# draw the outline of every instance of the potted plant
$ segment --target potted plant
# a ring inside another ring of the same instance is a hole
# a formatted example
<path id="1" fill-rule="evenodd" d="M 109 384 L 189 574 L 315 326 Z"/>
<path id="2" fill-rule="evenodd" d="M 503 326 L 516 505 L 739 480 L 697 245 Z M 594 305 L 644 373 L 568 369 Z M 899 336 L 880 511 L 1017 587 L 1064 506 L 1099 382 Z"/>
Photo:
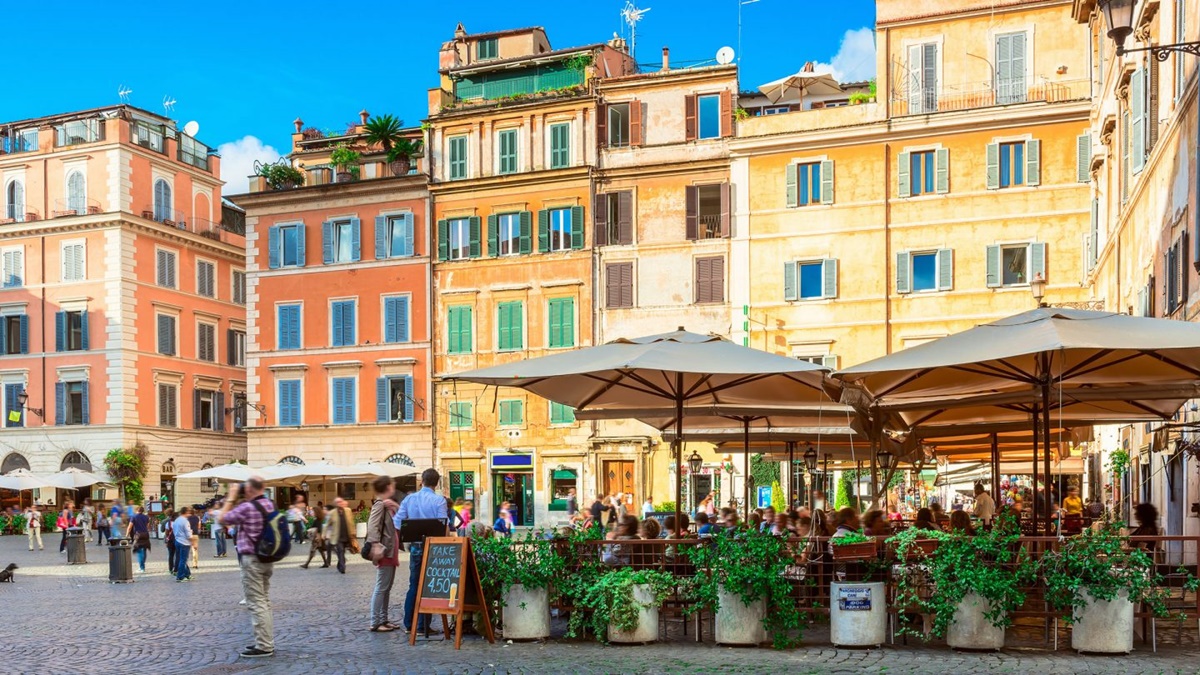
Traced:
<path id="1" fill-rule="evenodd" d="M 876 558 L 878 553 L 878 546 L 875 538 L 864 535 L 862 531 L 857 530 L 840 537 L 830 539 L 833 559 L 837 561 L 861 561 Z"/>
<path id="2" fill-rule="evenodd" d="M 554 582 L 562 576 L 565 566 L 565 559 L 558 554 L 556 543 L 542 532 L 527 532 L 522 539 L 494 537 L 490 535 L 473 537 L 473 547 L 483 589 L 488 601 L 501 607 L 503 635 L 508 639 L 543 639 L 550 636 L 550 601 Z"/>
<path id="3" fill-rule="evenodd" d="M 304 181 L 304 175 L 302 171 L 291 166 L 285 158 L 277 162 L 267 163 L 255 162 L 255 176 L 262 179 L 266 186 L 273 190 L 287 190 L 303 185 Z"/>
<path id="4" fill-rule="evenodd" d="M 659 570 L 622 567 L 614 569 L 599 565 L 589 565 L 572 575 L 567 583 L 575 604 L 568 626 L 567 637 L 576 637 L 589 627 L 598 640 L 619 643 L 647 643 L 657 641 L 659 626 L 659 606 L 674 589 L 675 579 L 671 574 Z"/>
<path id="5" fill-rule="evenodd" d="M 359 152 L 350 149 L 343 144 L 338 146 L 333 149 L 330 155 L 329 162 L 334 168 L 337 182 L 349 182 L 355 178 L 358 170 L 358 166 L 361 156 Z"/>
<path id="6" fill-rule="evenodd" d="M 420 156 L 422 149 L 422 141 L 405 138 L 399 138 L 387 152 L 387 159 L 393 175 L 398 176 L 406 175 L 411 171 L 413 158 Z"/>
<path id="7" fill-rule="evenodd" d="M 354 515 L 356 538 L 360 540 L 365 540 L 367 533 L 367 526 L 370 515 L 370 508 L 359 509 Z"/>

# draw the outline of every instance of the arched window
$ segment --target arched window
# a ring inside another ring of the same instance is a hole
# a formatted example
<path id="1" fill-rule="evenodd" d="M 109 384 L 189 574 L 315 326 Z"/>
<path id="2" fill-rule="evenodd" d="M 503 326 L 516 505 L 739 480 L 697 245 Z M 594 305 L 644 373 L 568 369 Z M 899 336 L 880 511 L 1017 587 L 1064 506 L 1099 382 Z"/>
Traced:
<path id="1" fill-rule="evenodd" d="M 172 209 L 171 188 L 168 182 L 163 179 L 157 179 L 154 185 L 154 220 L 161 222 L 165 220 L 171 219 Z"/>
<path id="2" fill-rule="evenodd" d="M 76 215 L 81 215 L 86 213 L 86 196 L 85 181 L 83 173 L 79 171 L 73 171 L 68 175 L 67 182 L 67 208 L 75 212 Z"/>
<path id="3" fill-rule="evenodd" d="M 76 451 L 70 451 L 63 459 L 60 466 L 60 470 L 64 470 L 74 468 L 89 472 L 92 471 L 92 465 L 87 456 L 80 452 Z"/>
<path id="4" fill-rule="evenodd" d="M 285 464 L 298 465 L 302 466 L 306 464 L 302 459 L 296 456 L 285 456 L 278 462 L 281 464 Z"/>
<path id="5" fill-rule="evenodd" d="M 0 465 L 0 475 L 7 474 L 19 469 L 30 470 L 30 466 L 28 460 L 21 454 L 14 452 L 4 457 L 3 461 Z"/>
<path id="6" fill-rule="evenodd" d="M 5 191 L 6 198 L 5 202 L 6 204 L 5 217 L 23 223 L 25 215 L 24 192 L 23 184 L 18 180 L 15 179 L 9 182 Z"/>
<path id="7" fill-rule="evenodd" d="M 385 459 L 385 462 L 398 464 L 415 468 L 415 464 L 411 458 L 404 454 L 400 453 L 396 453 L 389 456 Z"/>

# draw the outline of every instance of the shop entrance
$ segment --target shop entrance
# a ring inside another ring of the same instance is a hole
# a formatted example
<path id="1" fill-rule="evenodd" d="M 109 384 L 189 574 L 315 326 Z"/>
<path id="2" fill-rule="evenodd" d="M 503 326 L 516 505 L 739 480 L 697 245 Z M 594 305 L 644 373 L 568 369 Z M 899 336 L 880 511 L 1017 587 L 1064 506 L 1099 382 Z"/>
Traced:
<path id="1" fill-rule="evenodd" d="M 629 506 L 634 506 L 634 462 L 630 460 L 606 460 L 603 464 L 605 494 L 614 495 L 622 492 L 625 496 L 624 502 Z"/>
<path id="2" fill-rule="evenodd" d="M 512 505 L 513 520 L 516 526 L 529 527 L 534 526 L 534 474 L 528 473 L 508 472 L 510 473 L 493 472 L 492 476 L 493 494 L 493 512 L 499 517 L 501 504 L 506 501 Z"/>

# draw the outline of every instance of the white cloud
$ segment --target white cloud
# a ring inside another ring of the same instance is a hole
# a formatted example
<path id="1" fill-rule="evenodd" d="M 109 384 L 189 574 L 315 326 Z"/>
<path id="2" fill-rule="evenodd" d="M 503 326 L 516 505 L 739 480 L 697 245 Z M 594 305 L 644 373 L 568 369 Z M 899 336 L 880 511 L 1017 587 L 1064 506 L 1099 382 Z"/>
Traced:
<path id="1" fill-rule="evenodd" d="M 815 63 L 816 72 L 830 72 L 838 82 L 851 82 L 869 80 L 875 76 L 875 34 L 872 28 L 865 27 L 845 32 L 838 51 L 829 63 Z"/>
<path id="2" fill-rule="evenodd" d="M 238 140 L 220 145 L 217 150 L 221 156 L 221 179 L 227 183 L 222 190 L 223 194 L 241 194 L 249 191 L 249 176 L 254 173 L 254 164 L 256 160 L 268 163 L 278 160 L 282 155 L 271 146 L 265 145 L 256 136 L 248 135 Z"/>

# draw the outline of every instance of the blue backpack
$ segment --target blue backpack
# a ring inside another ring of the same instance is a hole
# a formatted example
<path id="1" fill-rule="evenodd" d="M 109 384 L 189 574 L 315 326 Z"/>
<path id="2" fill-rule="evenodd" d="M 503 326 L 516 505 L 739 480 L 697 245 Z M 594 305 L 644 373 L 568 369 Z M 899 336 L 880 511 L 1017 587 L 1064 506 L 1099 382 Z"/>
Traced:
<path id="1" fill-rule="evenodd" d="M 251 502 L 263 517 L 263 528 L 259 538 L 255 545 L 255 553 L 258 560 L 263 563 L 275 563 L 286 557 L 290 553 L 291 540 L 286 515 L 277 510 L 272 503 L 269 513 L 260 503 L 258 498 Z"/>

